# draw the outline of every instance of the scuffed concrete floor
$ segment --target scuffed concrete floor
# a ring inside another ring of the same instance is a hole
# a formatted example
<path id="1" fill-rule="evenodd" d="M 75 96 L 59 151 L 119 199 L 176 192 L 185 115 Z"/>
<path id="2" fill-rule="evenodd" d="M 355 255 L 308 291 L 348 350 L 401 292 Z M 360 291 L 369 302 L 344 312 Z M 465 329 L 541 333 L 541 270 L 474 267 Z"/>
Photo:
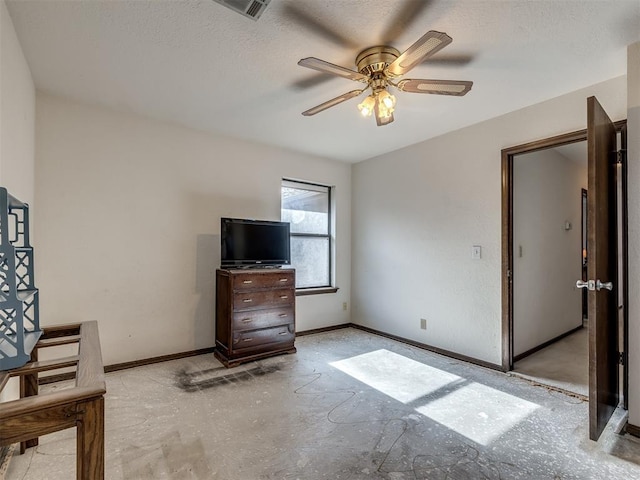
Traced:
<path id="1" fill-rule="evenodd" d="M 106 421 L 106 479 L 209 479 L 232 480 L 273 479 L 432 479 L 640 479 L 640 439 L 615 434 L 609 425 L 598 443 L 587 440 L 588 403 L 516 378 L 437 355 L 357 330 L 347 329 L 297 338 L 298 352 L 226 370 L 210 354 L 107 374 Z M 69 430 L 42 437 L 40 446 L 12 459 L 6 478 L 24 480 L 75 479 L 75 432 Z"/>

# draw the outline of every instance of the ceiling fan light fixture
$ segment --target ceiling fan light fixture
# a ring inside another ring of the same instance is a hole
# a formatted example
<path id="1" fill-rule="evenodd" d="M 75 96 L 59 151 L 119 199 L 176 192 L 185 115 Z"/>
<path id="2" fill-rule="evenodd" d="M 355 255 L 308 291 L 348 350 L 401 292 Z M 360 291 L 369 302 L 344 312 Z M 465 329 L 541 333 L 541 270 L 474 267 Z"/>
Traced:
<path id="1" fill-rule="evenodd" d="M 396 103 L 396 99 L 394 95 L 390 94 L 387 90 L 383 90 L 378 93 L 378 102 L 382 105 L 387 109 L 393 112 Z"/>
<path id="2" fill-rule="evenodd" d="M 373 112 L 376 102 L 374 96 L 370 95 L 371 96 L 366 97 L 364 101 L 358 105 L 358 109 L 359 109 L 362 116 L 366 117 L 370 117 Z"/>
<path id="3" fill-rule="evenodd" d="M 377 126 L 383 126 L 393 122 L 394 121 L 393 112 L 392 110 L 386 108 L 382 102 L 376 102 L 374 110 L 375 114 L 376 122 Z"/>
<path id="4" fill-rule="evenodd" d="M 391 116 L 394 110 L 392 109 L 386 108 L 383 103 L 378 103 L 378 107 L 376 112 L 378 117 L 383 118 L 387 118 Z"/>

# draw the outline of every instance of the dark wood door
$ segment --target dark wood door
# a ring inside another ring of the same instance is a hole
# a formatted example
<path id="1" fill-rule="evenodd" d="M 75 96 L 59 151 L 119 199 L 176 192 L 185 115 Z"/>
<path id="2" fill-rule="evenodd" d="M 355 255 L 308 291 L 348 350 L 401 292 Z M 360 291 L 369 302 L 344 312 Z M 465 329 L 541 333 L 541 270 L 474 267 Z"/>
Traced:
<path id="1" fill-rule="evenodd" d="M 616 190 L 616 129 L 606 113 L 594 97 L 589 97 L 587 102 L 588 182 L 588 280 L 595 282 L 589 287 L 588 300 L 589 338 L 589 431 L 591 440 L 597 440 L 619 402 L 618 365 L 618 328 L 617 309 L 618 287 Z"/>

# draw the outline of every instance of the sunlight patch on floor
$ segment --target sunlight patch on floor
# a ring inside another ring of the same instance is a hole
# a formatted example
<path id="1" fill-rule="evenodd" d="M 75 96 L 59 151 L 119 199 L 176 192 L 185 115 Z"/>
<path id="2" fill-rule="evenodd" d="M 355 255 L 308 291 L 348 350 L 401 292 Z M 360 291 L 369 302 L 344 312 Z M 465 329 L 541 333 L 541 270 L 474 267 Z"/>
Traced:
<path id="1" fill-rule="evenodd" d="M 405 357 L 387 350 L 381 349 L 339 361 L 331 362 L 330 365 L 373 388 L 405 404 L 413 402 L 421 406 L 416 407 L 417 412 L 437 422 L 475 442 L 486 446 L 519 423 L 540 406 L 493 388 L 474 382 L 470 382 L 463 378 Z"/>
<path id="2" fill-rule="evenodd" d="M 330 363 L 330 365 L 381 392 L 403 403 L 409 403 L 437 390 L 461 378 L 460 377 L 426 365 L 387 350 L 381 349 L 346 359 Z"/>
<path id="3" fill-rule="evenodd" d="M 506 393 L 478 383 L 471 383 L 415 409 L 418 412 L 461 434 L 479 444 L 488 445 L 523 420 L 540 406 Z"/>

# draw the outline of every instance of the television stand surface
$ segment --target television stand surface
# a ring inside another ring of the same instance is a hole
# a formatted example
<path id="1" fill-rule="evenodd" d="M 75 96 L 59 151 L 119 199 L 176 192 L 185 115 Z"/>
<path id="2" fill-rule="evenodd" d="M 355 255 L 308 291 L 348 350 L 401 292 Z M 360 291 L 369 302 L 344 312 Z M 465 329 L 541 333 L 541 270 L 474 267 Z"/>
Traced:
<path id="1" fill-rule="evenodd" d="M 280 265 L 265 265 L 257 264 L 255 265 L 245 265 L 234 267 L 232 268 L 243 269 L 241 270 L 261 269 L 280 269 L 283 267 Z"/>

